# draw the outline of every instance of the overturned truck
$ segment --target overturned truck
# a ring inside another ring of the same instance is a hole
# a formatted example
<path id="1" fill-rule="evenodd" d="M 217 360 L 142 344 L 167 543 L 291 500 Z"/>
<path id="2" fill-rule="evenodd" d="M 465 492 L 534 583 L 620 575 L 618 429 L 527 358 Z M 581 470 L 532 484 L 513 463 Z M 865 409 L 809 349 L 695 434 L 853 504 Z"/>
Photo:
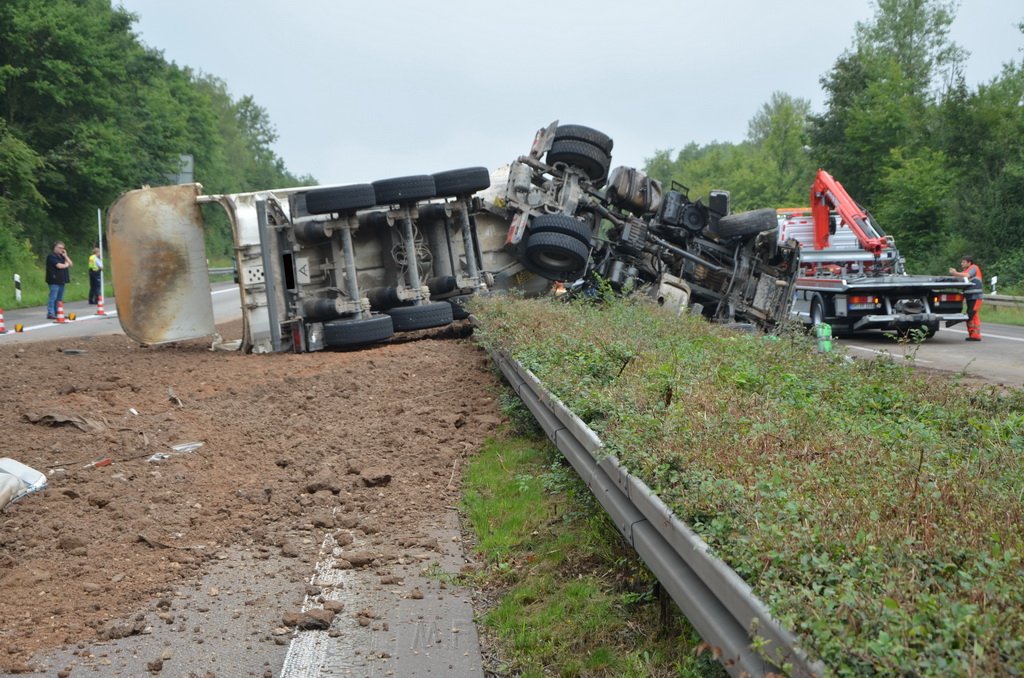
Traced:
<path id="1" fill-rule="evenodd" d="M 302 187 L 206 196 L 198 184 L 146 188 L 124 193 L 108 211 L 107 234 L 118 315 L 125 334 L 142 343 L 155 344 L 216 335 L 205 252 L 203 208 L 219 204 L 231 223 L 244 332 L 239 348 L 245 352 L 310 351 L 361 346 L 387 340 L 397 333 L 444 326 L 467 316 L 464 305 L 470 296 L 517 289 L 529 294 L 546 294 L 553 285 L 564 286 L 571 294 L 596 295 L 602 289 L 649 295 L 676 311 L 695 310 L 716 321 L 744 323 L 771 331 L 788 316 L 798 264 L 796 244 L 779 240 L 774 209 L 730 214 L 728 192 L 712 192 L 706 205 L 680 186 L 666 187 L 633 168 L 611 168 L 612 139 L 592 128 L 554 123 L 538 131 L 529 153 L 496 170 L 473 167 L 343 186 Z"/>

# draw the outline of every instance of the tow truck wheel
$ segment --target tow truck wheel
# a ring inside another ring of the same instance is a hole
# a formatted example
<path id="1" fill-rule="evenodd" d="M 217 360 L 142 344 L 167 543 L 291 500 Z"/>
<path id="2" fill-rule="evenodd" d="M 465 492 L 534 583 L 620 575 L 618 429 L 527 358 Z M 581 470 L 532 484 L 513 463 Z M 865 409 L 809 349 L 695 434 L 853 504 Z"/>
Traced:
<path id="1" fill-rule="evenodd" d="M 711 237 L 719 239 L 728 239 L 752 235 L 778 227 L 777 211 L 773 208 L 765 208 L 725 216 L 720 218 L 716 224 L 708 227 L 706 231 Z"/>
<path id="2" fill-rule="evenodd" d="M 589 246 L 592 235 L 590 226 L 575 218 L 560 214 L 552 214 L 548 215 L 539 215 L 532 220 L 529 227 L 531 233 L 559 233 L 570 236 Z"/>
<path id="3" fill-rule="evenodd" d="M 409 205 L 419 201 L 435 197 L 436 191 L 433 177 L 429 175 L 416 175 L 414 176 L 400 177 L 376 181 L 372 183 L 378 205 Z"/>
<path id="4" fill-rule="evenodd" d="M 528 269 L 550 280 L 572 281 L 582 276 L 589 258 L 589 247 L 575 237 L 561 233 L 542 232 L 529 235 L 525 247 L 525 262 Z"/>
<path id="5" fill-rule="evenodd" d="M 473 167 L 446 171 L 433 174 L 432 177 L 435 183 L 437 197 L 456 197 L 467 196 L 490 187 L 490 174 L 486 167 Z"/>
<path id="6" fill-rule="evenodd" d="M 386 340 L 394 334 L 392 319 L 386 315 L 374 315 L 368 318 L 360 318 L 344 320 L 336 320 L 324 323 L 324 344 L 331 348 L 342 348 L 359 346 Z"/>
<path id="7" fill-rule="evenodd" d="M 815 297 L 812 302 L 811 306 L 810 315 L 811 327 L 813 328 L 820 324 L 825 322 L 824 306 L 822 301 L 819 297 Z"/>
<path id="8" fill-rule="evenodd" d="M 607 178 L 611 160 L 609 155 L 601 148 L 589 143 L 572 139 L 555 140 L 547 154 L 547 161 L 550 166 L 560 163 L 578 168 L 584 172 L 591 181 L 603 183 Z"/>
<path id="9" fill-rule="evenodd" d="M 608 155 L 610 155 L 613 147 L 613 140 L 605 134 L 597 130 L 581 125 L 567 124 L 565 125 L 559 125 L 556 129 L 554 137 L 554 141 L 558 141 L 564 139 L 582 141 L 586 142 L 601 149 Z"/>
<path id="10" fill-rule="evenodd" d="M 395 331 L 409 331 L 449 325 L 453 320 L 453 314 L 452 305 L 445 301 L 424 303 L 418 306 L 402 306 L 391 308 L 386 311 L 393 323 Z"/>
<path id="11" fill-rule="evenodd" d="M 337 212 L 348 212 L 374 206 L 377 202 L 373 187 L 368 184 L 353 185 L 309 190 L 305 193 L 306 211 L 310 214 L 327 214 Z"/>

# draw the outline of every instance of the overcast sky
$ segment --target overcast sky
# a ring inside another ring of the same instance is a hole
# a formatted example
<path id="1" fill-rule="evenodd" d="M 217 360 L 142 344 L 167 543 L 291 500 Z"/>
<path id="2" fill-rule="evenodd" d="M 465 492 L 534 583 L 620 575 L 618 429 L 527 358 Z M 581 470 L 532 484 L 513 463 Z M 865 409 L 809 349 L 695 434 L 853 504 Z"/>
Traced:
<path id="1" fill-rule="evenodd" d="M 418 0 L 119 0 L 122 6 L 140 17 L 134 29 L 144 43 L 162 51 L 166 60 L 223 79 L 234 99 L 250 94 L 267 112 L 279 136 L 274 148 L 292 174 L 312 174 L 321 184 L 345 184 L 473 166 L 497 167 L 527 152 L 536 130 L 554 120 L 597 128 L 614 138 L 613 165 L 641 166 L 657 149 L 680 149 L 688 143 L 742 142 L 749 121 L 776 90 L 809 100 L 817 113 L 825 104 L 819 81 L 852 42 L 855 22 L 869 20 L 875 12 L 872 0 L 719 0 L 713 3 L 682 0 L 636 0 L 630 3 L 575 0 L 440 0 L 433 2 Z M 971 85 L 996 77 L 1005 62 L 1021 60 L 1024 37 L 1015 27 L 1024 17 L 1024 5 L 1017 0 L 963 0 L 951 32 L 952 39 L 971 53 L 966 74 Z"/>

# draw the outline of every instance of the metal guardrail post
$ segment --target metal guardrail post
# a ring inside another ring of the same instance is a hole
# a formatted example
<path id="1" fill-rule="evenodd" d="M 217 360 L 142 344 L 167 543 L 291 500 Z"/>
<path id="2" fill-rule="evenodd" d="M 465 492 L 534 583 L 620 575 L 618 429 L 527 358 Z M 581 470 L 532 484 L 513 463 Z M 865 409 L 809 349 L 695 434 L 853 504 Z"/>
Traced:
<path id="1" fill-rule="evenodd" d="M 543 386 L 535 376 L 501 350 L 491 350 L 490 354 L 514 390 L 524 402 L 548 436 L 566 457 L 627 540 L 705 640 L 721 650 L 720 660 L 731 675 L 760 676 L 784 672 L 794 676 L 821 676 L 826 672 L 823 663 L 811 659 L 797 646 L 795 637 L 773 619 L 765 606 L 736 572 L 710 553 L 707 545 L 687 526 L 638 478 L 631 475 L 612 455 L 602 455 L 602 443 L 593 431 Z"/>

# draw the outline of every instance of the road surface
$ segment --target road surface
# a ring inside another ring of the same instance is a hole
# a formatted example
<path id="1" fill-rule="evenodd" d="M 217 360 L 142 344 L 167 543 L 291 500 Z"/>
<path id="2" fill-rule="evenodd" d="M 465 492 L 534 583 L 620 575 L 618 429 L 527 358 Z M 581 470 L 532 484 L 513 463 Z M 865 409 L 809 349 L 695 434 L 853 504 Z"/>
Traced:
<path id="1" fill-rule="evenodd" d="M 967 333 L 963 326 L 942 329 L 932 338 L 920 344 L 900 344 L 881 332 L 869 333 L 839 338 L 836 342 L 846 347 L 853 357 L 863 357 L 890 354 L 894 357 L 911 360 L 915 365 L 957 373 L 1015 387 L 1024 387 L 1024 327 L 982 323 L 983 338 L 981 342 L 966 342 Z"/>
<path id="2" fill-rule="evenodd" d="M 44 339 L 71 338 L 124 333 L 117 319 L 116 299 L 105 299 L 104 315 L 97 315 L 97 307 L 84 301 L 67 302 L 64 306 L 65 316 L 75 313 L 76 319 L 62 324 L 46 319 L 46 307 L 23 308 L 5 311 L 4 316 L 6 333 L 0 336 L 0 341 L 18 343 L 36 341 Z M 238 287 L 231 282 L 211 284 L 211 293 L 213 300 L 214 319 L 217 324 L 239 319 L 242 315 Z M 14 331 L 17 324 L 23 325 L 23 330 L 20 334 Z"/>

